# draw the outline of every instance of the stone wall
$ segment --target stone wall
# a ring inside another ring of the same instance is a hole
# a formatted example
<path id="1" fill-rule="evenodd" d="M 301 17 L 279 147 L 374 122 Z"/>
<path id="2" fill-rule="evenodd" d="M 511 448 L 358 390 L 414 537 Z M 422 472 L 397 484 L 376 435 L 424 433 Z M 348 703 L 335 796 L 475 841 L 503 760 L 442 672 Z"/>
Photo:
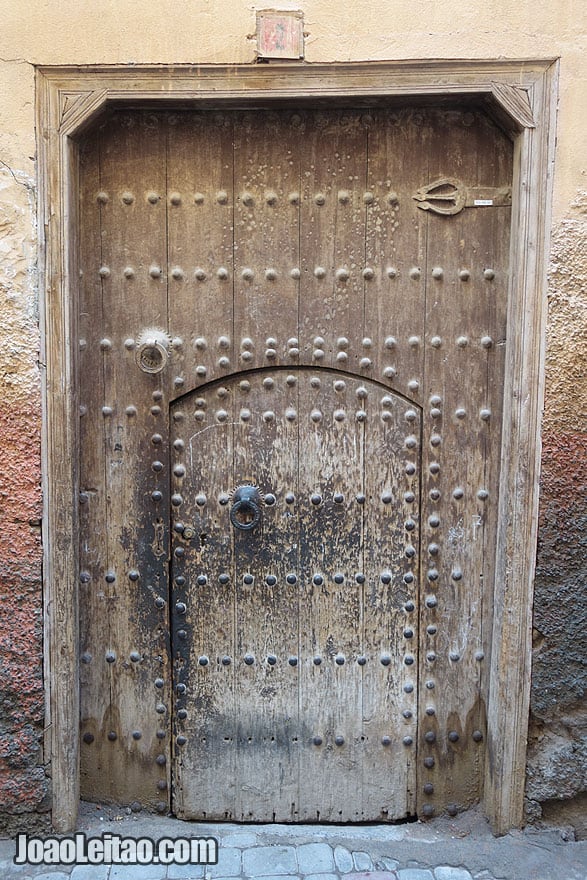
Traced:
<path id="1" fill-rule="evenodd" d="M 587 665 L 585 661 L 587 610 L 585 595 L 587 573 L 587 193 L 581 192 L 572 204 L 570 214 L 554 229 L 551 256 L 547 361 L 547 388 L 543 434 L 540 524 L 535 584 L 534 647 L 527 795 L 530 816 L 581 824 L 581 834 L 585 834 L 585 793 L 587 789 Z"/>

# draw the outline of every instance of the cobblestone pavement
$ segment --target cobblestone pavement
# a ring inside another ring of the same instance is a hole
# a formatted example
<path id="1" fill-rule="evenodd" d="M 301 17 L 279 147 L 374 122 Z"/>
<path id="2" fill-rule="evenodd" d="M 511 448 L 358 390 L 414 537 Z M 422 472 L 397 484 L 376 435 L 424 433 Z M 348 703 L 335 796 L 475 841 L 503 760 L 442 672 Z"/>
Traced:
<path id="1" fill-rule="evenodd" d="M 473 811 L 451 820 L 442 819 L 397 825 L 339 826 L 236 825 L 232 824 L 192 823 L 140 814 L 117 813 L 108 808 L 84 804 L 77 829 L 90 837 L 99 837 L 107 832 L 124 837 L 162 839 L 215 837 L 218 841 L 218 863 L 213 865 L 92 865 L 14 865 L 15 841 L 0 839 L 0 878 L 8 880 L 130 880 L 587 880 L 587 843 L 564 840 L 571 835 L 563 830 L 513 832 L 501 838 L 494 838 L 484 820 Z"/>

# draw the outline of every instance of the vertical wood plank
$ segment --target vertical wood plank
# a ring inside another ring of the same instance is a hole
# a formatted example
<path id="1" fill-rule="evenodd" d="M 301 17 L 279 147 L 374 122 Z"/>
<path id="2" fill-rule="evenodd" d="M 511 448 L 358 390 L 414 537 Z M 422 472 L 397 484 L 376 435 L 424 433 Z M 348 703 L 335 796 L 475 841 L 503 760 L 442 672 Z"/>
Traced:
<path id="1" fill-rule="evenodd" d="M 415 812 L 418 687 L 417 673 L 419 660 L 417 641 L 420 525 L 418 511 L 420 472 L 420 413 L 402 398 L 377 385 L 369 385 L 362 405 L 366 413 L 365 471 L 364 564 L 364 652 L 367 658 L 363 673 L 363 714 L 365 741 L 363 768 L 364 799 L 370 806 L 370 814 L 393 820 Z"/>
<path id="2" fill-rule="evenodd" d="M 322 111 L 308 114 L 304 139 L 300 146 L 302 169 L 302 198 L 300 238 L 301 246 L 300 263 L 302 276 L 303 302 L 300 314 L 301 353 L 304 363 L 320 366 L 335 366 L 345 370 L 357 371 L 363 354 L 364 296 L 365 243 L 364 238 L 367 206 L 365 199 L 367 131 L 359 114 L 352 111 Z"/>
<path id="3" fill-rule="evenodd" d="M 363 655 L 363 563 L 364 422 L 355 416 L 363 404 L 356 392 L 361 382 L 342 374 L 311 370 L 300 374 L 299 489 L 298 511 L 300 534 L 299 590 L 300 594 L 300 671 L 303 748 L 303 783 L 300 787 L 300 819 L 307 821 L 357 821 L 366 815 L 359 783 L 362 775 L 363 747 L 362 726 L 362 666 L 358 661 Z"/>
<path id="4" fill-rule="evenodd" d="M 233 195 L 233 177 L 232 114 L 207 112 L 167 114 L 168 192 L 167 222 L 169 277 L 169 334 L 176 343 L 173 360 L 174 394 L 181 394 L 214 378 L 228 375 L 234 367 L 233 315 L 234 306 L 233 235 L 234 214 Z"/>
<path id="5" fill-rule="evenodd" d="M 257 485 L 271 503 L 262 505 L 260 525 L 248 532 L 231 526 L 234 547 L 236 604 L 235 683 L 238 693 L 237 744 L 237 814 L 240 820 L 289 821 L 298 818 L 299 756 L 300 751 L 298 702 L 299 678 L 298 642 L 299 588 L 291 580 L 298 568 L 298 525 L 290 497 L 297 494 L 297 471 L 298 459 L 297 378 L 294 373 L 264 372 L 250 375 L 249 389 L 244 390 L 244 406 L 235 422 L 234 474 L 236 486 L 249 482 Z"/>
<path id="6" fill-rule="evenodd" d="M 174 460 L 171 503 L 174 545 L 172 559 L 172 648 L 174 668 L 175 760 L 174 810 L 187 818 L 235 818 L 233 805 L 236 797 L 236 717 L 234 697 L 235 637 L 234 569 L 231 537 L 227 522 L 228 493 L 233 481 L 232 455 L 235 391 L 234 384 L 217 386 L 181 399 L 172 406 L 172 416 Z"/>
<path id="7" fill-rule="evenodd" d="M 241 370 L 261 366 L 270 367 L 278 363 L 298 364 L 298 304 L 300 281 L 299 268 L 300 158 L 296 143 L 300 135 L 301 117 L 297 114 L 268 111 L 240 114 L 235 117 L 234 160 L 235 226 L 234 230 L 235 288 L 235 342 Z"/>
<path id="8" fill-rule="evenodd" d="M 149 406 L 163 397 L 157 376 L 142 373 L 135 362 L 134 343 L 144 326 L 166 327 L 167 308 L 165 228 L 165 203 L 151 204 L 146 197 L 150 189 L 165 193 L 165 133 L 156 117 L 138 114 L 113 115 L 100 134 L 100 238 L 99 265 L 90 261 L 85 270 L 99 277 L 102 290 L 97 319 L 100 331 L 97 345 L 101 358 L 103 398 L 95 394 L 93 374 L 82 375 L 82 389 L 88 383 L 87 395 L 102 418 L 102 437 L 93 439 L 101 447 L 104 475 L 101 523 L 94 523 L 96 531 L 84 538 L 90 548 L 97 543 L 101 562 L 97 608 L 84 608 L 89 649 L 100 672 L 95 686 L 109 698 L 101 716 L 95 719 L 96 733 L 83 738 L 84 777 L 93 796 L 166 808 L 169 735 L 166 729 L 167 703 L 156 682 L 167 679 L 167 632 L 154 605 L 154 577 L 166 578 L 160 559 L 167 556 L 164 539 L 152 558 L 158 523 L 147 492 L 160 483 L 166 496 L 167 467 L 162 463 L 166 453 L 165 428 L 158 424 L 163 412 L 162 405 Z M 159 582 L 156 591 L 166 593 L 166 584 Z"/>
<path id="9" fill-rule="evenodd" d="M 463 809 L 479 800 L 483 773 L 486 701 L 481 678 L 485 654 L 484 632 L 490 623 L 492 568 L 486 557 L 487 514 L 497 503 L 497 484 L 490 482 L 489 459 L 499 460 L 499 404 L 493 405 L 488 428 L 488 402 L 503 385 L 499 344 L 504 332 L 509 231 L 509 208 L 470 208 L 453 217 L 428 216 L 426 340 L 426 411 L 424 441 L 428 475 L 422 513 L 426 537 L 422 557 L 427 584 L 421 619 L 421 762 L 419 766 L 419 802 L 422 815 L 432 815 L 434 811 Z M 481 114 L 458 111 L 429 111 L 428 122 L 436 134 L 436 146 L 430 153 L 429 182 L 445 177 L 457 177 L 467 186 L 505 186 L 511 179 L 511 151 L 505 137 Z"/>

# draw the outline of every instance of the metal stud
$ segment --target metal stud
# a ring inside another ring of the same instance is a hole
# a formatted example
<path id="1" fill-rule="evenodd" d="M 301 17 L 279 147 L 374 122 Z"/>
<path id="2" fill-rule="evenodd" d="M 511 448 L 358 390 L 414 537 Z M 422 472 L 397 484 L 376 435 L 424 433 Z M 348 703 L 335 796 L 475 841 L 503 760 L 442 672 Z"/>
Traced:
<path id="1" fill-rule="evenodd" d="M 194 203 L 200 205 L 204 203 L 204 196 L 201 192 L 196 192 L 194 195 Z"/>
<path id="2" fill-rule="evenodd" d="M 397 277 L 398 273 L 398 272 L 397 268 L 393 267 L 388 267 L 386 271 L 387 276 L 391 279 Z"/>
<path id="3" fill-rule="evenodd" d="M 367 660 L 365 656 L 363 655 L 359 655 L 361 656 L 357 657 L 357 662 L 359 666 L 363 666 L 366 664 Z"/>
<path id="4" fill-rule="evenodd" d="M 115 652 L 111 651 L 107 651 L 105 655 L 105 659 L 107 663 L 111 664 L 115 662 L 116 660 L 116 656 Z"/>
<path id="5" fill-rule="evenodd" d="M 423 787 L 423 791 L 425 795 L 430 795 L 434 793 L 434 787 L 432 783 L 426 783 Z"/>
<path id="6" fill-rule="evenodd" d="M 89 744 L 93 743 L 95 738 L 93 734 L 92 734 L 88 732 L 83 734 L 83 739 L 82 737 L 84 743 Z"/>
<path id="7" fill-rule="evenodd" d="M 455 415 L 457 419 L 461 420 L 465 418 L 466 416 L 466 410 L 462 407 L 460 407 L 455 410 Z"/>
<path id="8" fill-rule="evenodd" d="M 427 597 L 426 597 L 425 601 L 426 607 L 430 608 L 434 608 L 437 607 L 438 603 L 436 596 L 431 595 Z"/>
<path id="9" fill-rule="evenodd" d="M 341 364 L 345 363 L 348 359 L 348 355 L 345 351 L 341 351 L 337 353 L 336 358 L 337 362 Z"/>
<path id="10" fill-rule="evenodd" d="M 267 663 L 271 666 L 272 666 L 276 665 L 277 661 L 277 657 L 273 654 L 269 654 L 267 657 Z"/>
<path id="11" fill-rule="evenodd" d="M 410 269 L 409 273 L 409 277 L 414 280 L 419 280 L 421 276 L 421 269 L 418 267 L 414 267 Z"/>
<path id="12" fill-rule="evenodd" d="M 133 193 L 127 191 L 122 194 L 122 202 L 127 205 L 129 205 L 133 203 L 135 198 Z"/>
<path id="13" fill-rule="evenodd" d="M 492 268 L 488 268 L 484 270 L 483 275 L 486 280 L 493 280 L 495 277 L 495 272 Z"/>
<path id="14" fill-rule="evenodd" d="M 288 197 L 288 202 L 289 200 L 290 204 L 295 205 L 299 204 L 300 198 L 300 194 L 296 191 L 290 193 Z"/>
<path id="15" fill-rule="evenodd" d="M 362 277 L 366 280 L 371 280 L 374 278 L 375 274 L 373 268 L 369 267 L 365 267 L 362 272 Z"/>
<path id="16" fill-rule="evenodd" d="M 479 730 L 475 730 L 472 734 L 472 739 L 477 743 L 479 743 L 483 741 L 483 735 L 481 731 Z"/>
<path id="17" fill-rule="evenodd" d="M 336 277 L 338 281 L 347 281 L 350 276 L 349 270 L 344 267 L 340 267 L 336 272 Z"/>
<path id="18" fill-rule="evenodd" d="M 431 636 L 435 635 L 437 632 L 437 626 L 433 624 L 429 624 L 426 629 L 427 634 Z"/>
<path id="19" fill-rule="evenodd" d="M 440 446 L 442 442 L 442 438 L 441 436 L 437 434 L 433 434 L 430 439 L 430 443 L 432 447 L 436 447 Z"/>
<path id="20" fill-rule="evenodd" d="M 296 667 L 298 664 L 298 658 L 295 656 L 290 656 L 288 659 L 288 664 L 293 667 Z"/>
<path id="21" fill-rule="evenodd" d="M 460 487 L 456 487 L 453 491 L 452 495 L 455 500 L 460 500 L 464 495 L 464 490 Z"/>
<path id="22" fill-rule="evenodd" d="M 301 276 L 301 272 L 299 268 L 295 267 L 290 271 L 290 277 L 295 280 L 298 280 Z"/>
<path id="23" fill-rule="evenodd" d="M 341 735 L 337 735 L 334 740 L 336 745 L 340 746 L 344 745 L 345 740 L 343 736 Z"/>
<path id="24" fill-rule="evenodd" d="M 435 684 L 434 680 L 427 680 L 425 684 L 427 690 L 434 690 L 435 688 Z"/>
<path id="25" fill-rule="evenodd" d="M 444 276 L 444 272 L 442 268 L 440 267 L 434 267 L 431 274 L 434 279 L 439 280 L 443 278 Z"/>
<path id="26" fill-rule="evenodd" d="M 408 747 L 412 745 L 413 743 L 413 738 L 410 736 L 405 736 L 402 741 L 404 746 Z"/>
<path id="27" fill-rule="evenodd" d="M 98 203 L 100 204 L 104 204 L 108 203 L 109 199 L 109 197 L 107 193 L 103 191 L 101 191 L 97 194 L 96 198 Z"/>
<path id="28" fill-rule="evenodd" d="M 461 269 L 458 274 L 459 278 L 463 281 L 468 281 L 470 277 L 470 271 L 466 269 Z"/>
<path id="29" fill-rule="evenodd" d="M 416 467 L 414 463 L 412 462 L 408 462 L 405 466 L 404 470 L 407 476 L 413 476 L 416 472 Z"/>
<path id="30" fill-rule="evenodd" d="M 326 269 L 323 267 L 317 266 L 314 271 L 314 274 L 317 279 L 322 279 L 326 277 Z"/>
<path id="31" fill-rule="evenodd" d="M 346 659 L 344 655 L 339 654 L 335 657 L 335 661 L 336 665 L 341 666 L 345 664 L 345 659 Z"/>
<path id="32" fill-rule="evenodd" d="M 433 756 L 429 756 L 424 759 L 424 766 L 428 769 L 432 769 L 435 765 L 435 759 Z"/>
<path id="33" fill-rule="evenodd" d="M 408 389 L 413 392 L 415 392 L 419 390 L 420 384 L 418 380 L 414 379 L 413 379 L 408 382 Z"/>
<path id="34" fill-rule="evenodd" d="M 457 338 L 456 342 L 457 346 L 461 348 L 465 348 L 468 344 L 469 340 L 467 336 L 462 335 Z"/>
<path id="35" fill-rule="evenodd" d="M 414 692 L 414 685 L 410 683 L 406 683 L 403 687 L 404 692 L 409 694 Z"/>
<path id="36" fill-rule="evenodd" d="M 433 347 L 437 348 L 440 348 L 442 344 L 442 340 L 440 336 L 434 336 L 430 339 L 430 343 Z"/>
<path id="37" fill-rule="evenodd" d="M 151 278 L 156 279 L 160 278 L 162 274 L 161 266 L 156 265 L 151 265 L 149 269 L 149 274 Z"/>
<path id="38" fill-rule="evenodd" d="M 485 408 L 481 409 L 479 414 L 481 419 L 484 421 L 489 421 L 489 420 L 491 416 L 491 412 L 488 408 Z"/>
<path id="39" fill-rule="evenodd" d="M 224 190 L 219 190 L 216 195 L 216 199 L 219 204 L 224 205 L 228 203 L 228 193 Z"/>
<path id="40" fill-rule="evenodd" d="M 312 741 L 314 745 L 319 746 L 322 744 L 323 740 L 321 736 L 317 735 L 313 737 Z"/>
<path id="41" fill-rule="evenodd" d="M 228 667 L 226 666 L 230 666 L 232 661 L 230 656 L 226 655 L 225 654 L 222 658 L 221 662 L 223 666 Z"/>
<path id="42" fill-rule="evenodd" d="M 366 191 L 363 196 L 363 200 L 365 204 L 373 204 L 374 200 L 374 196 L 373 192 L 369 191 Z"/>

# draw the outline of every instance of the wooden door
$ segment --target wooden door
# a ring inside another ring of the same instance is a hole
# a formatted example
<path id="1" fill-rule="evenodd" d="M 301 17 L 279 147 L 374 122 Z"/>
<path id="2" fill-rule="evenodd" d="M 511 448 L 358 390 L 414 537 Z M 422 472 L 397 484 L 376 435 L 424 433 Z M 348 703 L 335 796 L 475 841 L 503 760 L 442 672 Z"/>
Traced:
<path id="1" fill-rule="evenodd" d="M 485 115 L 472 109 L 409 109 L 115 113 L 83 144 L 80 327 L 81 458 L 82 774 L 86 797 L 135 802 L 191 817 L 268 821 L 392 819 L 462 809 L 478 800 L 483 775 L 485 713 L 500 446 L 510 209 L 511 143 Z M 244 485 L 259 487 L 252 528 L 240 528 L 235 490 Z"/>

